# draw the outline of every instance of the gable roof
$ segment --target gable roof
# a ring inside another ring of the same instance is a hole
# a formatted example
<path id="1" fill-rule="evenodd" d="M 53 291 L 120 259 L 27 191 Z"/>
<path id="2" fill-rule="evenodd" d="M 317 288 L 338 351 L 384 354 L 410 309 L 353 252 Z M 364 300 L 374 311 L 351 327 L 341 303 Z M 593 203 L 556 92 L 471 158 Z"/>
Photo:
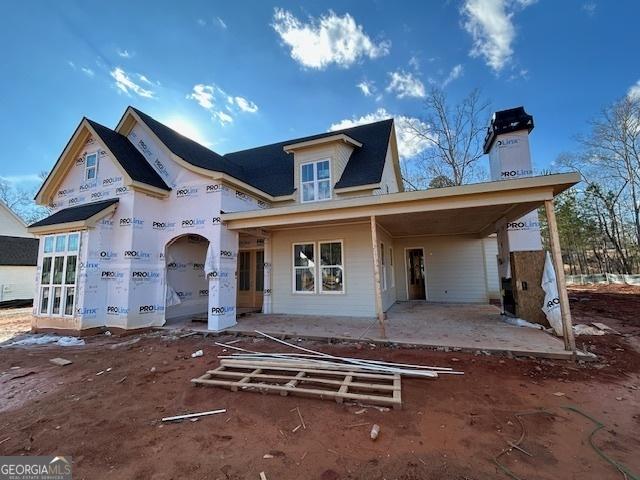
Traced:
<path id="1" fill-rule="evenodd" d="M 112 198 L 110 199 L 84 204 L 60 210 L 53 214 L 41 220 L 30 225 L 29 228 L 44 227 L 54 225 L 73 223 L 88 220 L 97 215 L 109 207 L 119 202 L 119 198 Z"/>
<path id="2" fill-rule="evenodd" d="M 167 191 L 171 190 L 160 176 L 137 149 L 125 136 L 89 119 L 86 119 L 96 133 L 115 157 L 115 159 L 127 173 L 133 181 L 156 187 Z"/>
<path id="3" fill-rule="evenodd" d="M 170 151 L 192 165 L 209 170 L 227 174 L 273 196 L 283 196 L 292 194 L 296 188 L 294 184 L 294 154 L 283 151 L 285 146 L 336 136 L 343 135 L 358 142 L 363 145 L 355 148 L 341 177 L 335 185 L 336 189 L 377 183 L 381 180 L 393 123 L 392 119 L 275 143 L 267 145 L 221 155 L 182 135 L 134 107 L 130 107 Z"/>
<path id="4" fill-rule="evenodd" d="M 7 236 L 0 236 L 0 265 L 7 266 L 37 266 L 39 240 L 35 238 Z"/>

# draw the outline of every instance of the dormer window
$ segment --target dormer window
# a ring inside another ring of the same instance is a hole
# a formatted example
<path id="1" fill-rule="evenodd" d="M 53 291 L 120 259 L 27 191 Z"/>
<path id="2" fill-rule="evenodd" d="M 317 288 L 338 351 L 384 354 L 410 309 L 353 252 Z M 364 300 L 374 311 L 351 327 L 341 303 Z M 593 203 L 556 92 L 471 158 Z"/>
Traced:
<path id="1" fill-rule="evenodd" d="M 313 162 L 305 163 L 301 165 L 301 202 L 309 202 L 327 200 L 331 199 L 331 182 L 330 161 L 326 159 Z"/>
<path id="2" fill-rule="evenodd" d="M 85 164 L 85 180 L 90 181 L 95 180 L 97 176 L 98 160 L 98 153 L 94 152 L 86 155 Z"/>

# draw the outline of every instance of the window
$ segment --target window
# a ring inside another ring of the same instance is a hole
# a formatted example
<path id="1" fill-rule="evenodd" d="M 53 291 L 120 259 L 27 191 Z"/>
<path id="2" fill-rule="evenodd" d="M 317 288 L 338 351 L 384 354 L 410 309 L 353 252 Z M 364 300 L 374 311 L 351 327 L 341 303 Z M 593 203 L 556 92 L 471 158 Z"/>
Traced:
<path id="1" fill-rule="evenodd" d="M 256 262 L 255 279 L 256 291 L 260 292 L 264 290 L 264 250 L 256 250 Z"/>
<path id="2" fill-rule="evenodd" d="M 293 245 L 294 287 L 294 292 L 301 293 L 315 293 L 315 247 L 314 243 L 305 243 L 303 244 L 295 244 Z"/>
<path id="3" fill-rule="evenodd" d="M 75 292 L 80 236 L 79 232 L 63 235 L 49 236 L 44 238 L 42 269 L 40 281 L 41 285 L 40 292 L 39 313 L 43 315 L 72 316 L 74 311 L 75 301 Z"/>
<path id="4" fill-rule="evenodd" d="M 241 291 L 249 291 L 251 288 L 250 282 L 251 274 L 251 251 L 240 251 L 238 257 L 238 289 Z"/>
<path id="5" fill-rule="evenodd" d="M 95 180 L 97 176 L 98 160 L 98 153 L 94 152 L 86 155 L 85 164 L 85 180 L 90 181 Z"/>
<path id="6" fill-rule="evenodd" d="M 319 293 L 323 294 L 344 293 L 343 242 L 338 240 L 336 241 L 324 241 L 316 243 L 302 243 L 293 245 L 293 292 L 309 294 Z M 319 278 L 319 290 L 316 290 L 316 278 Z M 320 258 L 316 262 L 315 255 L 317 251 Z"/>
<path id="7" fill-rule="evenodd" d="M 395 288 L 395 272 L 393 266 L 393 249 L 391 246 L 389 249 L 389 262 L 390 274 L 391 288 Z"/>
<path id="8" fill-rule="evenodd" d="M 307 163 L 301 165 L 301 202 L 309 202 L 323 200 L 327 200 L 331 198 L 331 185 L 330 162 L 328 159 Z"/>
<path id="9" fill-rule="evenodd" d="M 340 293 L 344 292 L 343 275 L 342 241 L 334 242 L 319 242 L 320 254 L 320 267 L 321 287 L 320 291 L 323 293 Z"/>
<path id="10" fill-rule="evenodd" d="M 385 250 L 384 243 L 380 243 L 380 247 L 381 279 L 381 286 L 382 290 L 386 290 L 387 288 L 387 275 L 385 257 Z"/>

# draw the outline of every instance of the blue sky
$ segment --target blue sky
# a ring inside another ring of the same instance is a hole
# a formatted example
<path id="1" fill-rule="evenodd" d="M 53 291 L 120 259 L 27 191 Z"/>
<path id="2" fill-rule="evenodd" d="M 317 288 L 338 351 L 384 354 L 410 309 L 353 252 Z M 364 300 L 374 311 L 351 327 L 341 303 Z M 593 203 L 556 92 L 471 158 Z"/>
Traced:
<path id="1" fill-rule="evenodd" d="M 27 187 L 39 171 L 51 168 L 83 115 L 113 128 L 128 105 L 133 105 L 221 153 L 328 130 L 332 126 L 394 115 L 398 118 L 421 116 L 423 91 L 433 84 L 441 85 L 454 102 L 478 86 L 497 110 L 523 104 L 537 124 L 531 139 L 535 167 L 546 168 L 561 152 L 575 147 L 573 136 L 588 129 L 587 121 L 606 104 L 633 91 L 640 93 L 640 63 L 636 47 L 640 5 L 637 1 L 567 0 L 480 0 L 395 2 L 381 1 L 302 2 L 116 1 L 13 2 L 4 6 L 0 22 L 0 40 L 4 46 L 0 84 L 0 176 Z M 401 145 L 404 154 L 411 155 L 422 146 Z"/>

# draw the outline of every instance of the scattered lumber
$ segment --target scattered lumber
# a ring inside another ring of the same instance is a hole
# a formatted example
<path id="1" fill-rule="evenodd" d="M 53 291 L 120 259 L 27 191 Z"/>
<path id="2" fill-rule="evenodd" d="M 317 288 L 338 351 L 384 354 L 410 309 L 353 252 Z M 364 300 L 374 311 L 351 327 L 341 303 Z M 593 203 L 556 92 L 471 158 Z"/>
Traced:
<path id="1" fill-rule="evenodd" d="M 286 395 L 303 395 L 323 399 L 332 399 L 341 404 L 345 399 L 369 402 L 401 409 L 401 389 L 400 374 L 374 373 L 330 369 L 302 368 L 295 366 L 273 364 L 265 365 L 261 362 L 257 365 L 247 362 L 235 363 L 231 360 L 222 360 L 220 367 L 208 371 L 200 377 L 191 380 L 195 385 L 227 387 L 233 391 L 249 390 Z M 304 421 L 299 414 L 301 425 L 305 428 Z"/>
<path id="2" fill-rule="evenodd" d="M 257 352 L 228 344 L 216 342 L 217 345 L 236 352 L 228 355 L 219 355 L 220 366 L 191 381 L 196 385 L 204 385 L 228 388 L 235 392 L 240 391 L 257 391 L 267 393 L 278 393 L 283 396 L 292 395 L 302 395 L 334 400 L 342 404 L 345 400 L 401 408 L 401 376 L 434 379 L 443 374 L 460 375 L 464 373 L 448 367 L 444 367 L 388 362 L 358 358 L 336 356 L 316 351 L 293 344 L 256 330 L 257 334 L 281 344 L 304 353 Z M 301 428 L 306 427 L 298 409 Z"/>
<path id="3" fill-rule="evenodd" d="M 65 366 L 73 363 L 72 361 L 59 357 L 58 357 L 48 360 L 55 365 L 60 366 Z"/>
<path id="4" fill-rule="evenodd" d="M 161 419 L 163 422 L 179 420 L 193 418 L 205 416 L 223 413 L 225 413 L 227 409 L 220 409 L 218 410 L 196 413 L 180 415 L 169 417 L 165 417 Z"/>

